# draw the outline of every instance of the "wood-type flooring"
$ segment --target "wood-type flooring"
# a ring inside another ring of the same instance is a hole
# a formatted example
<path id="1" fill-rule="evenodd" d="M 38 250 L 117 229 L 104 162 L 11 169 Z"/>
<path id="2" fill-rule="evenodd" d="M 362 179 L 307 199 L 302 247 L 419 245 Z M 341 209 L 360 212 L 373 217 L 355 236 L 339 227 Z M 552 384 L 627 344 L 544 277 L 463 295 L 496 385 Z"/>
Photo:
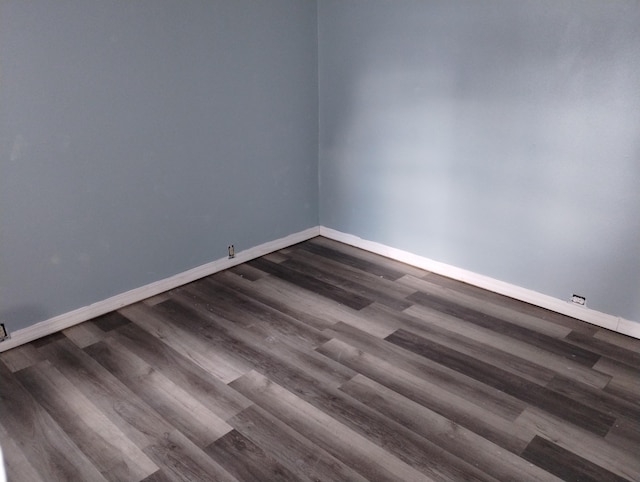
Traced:
<path id="1" fill-rule="evenodd" d="M 10 482 L 56 481 L 365 480 L 407 481 L 420 480 L 589 481 L 640 480 L 640 341 L 332 241 L 318 237 L 0 354 L 0 439 Z"/>

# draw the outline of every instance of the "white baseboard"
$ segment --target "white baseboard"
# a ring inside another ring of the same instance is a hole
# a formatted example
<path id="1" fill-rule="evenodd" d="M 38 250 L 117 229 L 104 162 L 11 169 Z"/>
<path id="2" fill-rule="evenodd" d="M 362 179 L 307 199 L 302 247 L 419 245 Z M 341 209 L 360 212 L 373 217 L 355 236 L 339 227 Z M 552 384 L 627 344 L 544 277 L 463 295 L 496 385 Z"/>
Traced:
<path id="1" fill-rule="evenodd" d="M 621 317 L 617 328 L 615 331 L 625 335 L 630 336 L 634 338 L 640 339 L 640 323 L 629 320 L 622 318 Z"/>
<path id="2" fill-rule="evenodd" d="M 0 353 L 7 350 L 65 329 L 91 319 L 178 287 L 191 282 L 267 254 L 287 247 L 309 239 L 319 235 L 320 228 L 316 226 L 249 249 L 237 252 L 233 259 L 222 258 L 159 281 L 157 281 L 81 308 L 51 318 L 11 333 L 11 338 L 0 343 Z"/>
<path id="3" fill-rule="evenodd" d="M 81 308 L 53 317 L 12 333 L 10 338 L 0 343 L 0 352 L 10 349 L 129 305 L 264 255 L 304 241 L 320 235 L 454 279 L 575 318 L 629 336 L 640 339 L 640 323 L 596 311 L 585 307 L 581 307 L 559 299 L 481 275 L 405 251 L 394 248 L 322 226 L 317 226 L 237 253 L 234 259 L 222 258 L 170 277 L 126 292 Z"/>
<path id="4" fill-rule="evenodd" d="M 640 338 L 640 323 L 628 320 L 584 307 L 527 289 L 459 268 L 408 252 L 322 226 L 320 226 L 320 235 L 350 245 L 438 274 L 544 308 L 614 331 L 636 338 Z"/>

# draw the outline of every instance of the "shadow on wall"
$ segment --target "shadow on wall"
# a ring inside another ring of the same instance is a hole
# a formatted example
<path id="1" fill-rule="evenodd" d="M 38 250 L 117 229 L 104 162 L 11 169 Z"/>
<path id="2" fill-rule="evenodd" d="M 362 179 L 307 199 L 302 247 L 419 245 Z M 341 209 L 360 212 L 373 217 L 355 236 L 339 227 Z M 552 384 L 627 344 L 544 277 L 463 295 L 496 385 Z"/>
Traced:
<path id="1" fill-rule="evenodd" d="M 485 2 L 465 3 L 463 8 L 442 2 L 388 4 L 384 2 L 360 3 L 360 10 L 342 5 L 321 18 L 321 150 L 322 224 L 563 299 L 575 292 L 583 292 L 595 309 L 640 320 L 637 298 L 640 285 L 640 219 L 636 212 L 640 202 L 638 152 L 640 144 L 640 98 L 636 87 L 640 77 L 637 49 L 640 41 L 632 21 L 611 6 L 587 5 L 573 10 L 567 2 L 552 7 L 534 2 L 506 2 L 497 10 Z M 640 20 L 637 9 L 626 13 Z"/>

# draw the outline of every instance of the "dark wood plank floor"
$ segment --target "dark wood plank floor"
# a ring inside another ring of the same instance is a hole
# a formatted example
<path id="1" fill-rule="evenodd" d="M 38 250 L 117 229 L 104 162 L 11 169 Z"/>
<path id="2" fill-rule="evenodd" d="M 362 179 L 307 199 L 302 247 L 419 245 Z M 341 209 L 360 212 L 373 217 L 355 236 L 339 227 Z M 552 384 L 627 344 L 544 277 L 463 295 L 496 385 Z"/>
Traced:
<path id="1" fill-rule="evenodd" d="M 15 349 L 0 354 L 0 438 L 10 481 L 325 480 L 581 480 L 640 480 L 640 341 L 322 238 L 316 238 Z"/>

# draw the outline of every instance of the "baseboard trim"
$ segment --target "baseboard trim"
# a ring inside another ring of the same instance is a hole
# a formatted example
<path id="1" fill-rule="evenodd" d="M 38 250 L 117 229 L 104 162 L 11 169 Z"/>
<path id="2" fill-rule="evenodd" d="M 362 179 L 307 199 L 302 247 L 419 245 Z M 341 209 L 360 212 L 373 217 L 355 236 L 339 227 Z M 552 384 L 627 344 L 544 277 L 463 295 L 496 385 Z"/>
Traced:
<path id="1" fill-rule="evenodd" d="M 222 258 L 175 275 L 114 296 L 87 306 L 59 315 L 11 333 L 11 337 L 0 344 L 0 352 L 2 352 L 37 339 L 57 332 L 91 319 L 178 287 L 207 276 L 270 253 L 307 240 L 319 235 L 321 229 L 317 226 L 238 252 L 233 259 Z"/>
<path id="2" fill-rule="evenodd" d="M 587 308 L 524 288 L 456 267 L 405 251 L 322 226 L 320 226 L 320 235 L 359 248 L 438 274 L 454 279 L 497 293 L 544 308 L 629 336 L 640 339 L 640 323 L 635 322 Z"/>
<path id="3" fill-rule="evenodd" d="M 635 338 L 640 339 L 640 323 L 629 320 L 622 318 L 621 317 L 616 331 L 622 334 Z"/>
<path id="4" fill-rule="evenodd" d="M 494 292 L 560 313 L 640 340 L 640 323 L 571 304 L 562 300 L 424 257 L 379 243 L 367 240 L 323 226 L 317 226 L 236 253 L 234 259 L 222 258 L 175 275 L 126 292 L 81 308 L 53 317 L 12 333 L 10 338 L 0 343 L 0 352 L 2 352 L 137 302 L 256 258 L 312 238 L 319 235 L 350 245 Z"/>

